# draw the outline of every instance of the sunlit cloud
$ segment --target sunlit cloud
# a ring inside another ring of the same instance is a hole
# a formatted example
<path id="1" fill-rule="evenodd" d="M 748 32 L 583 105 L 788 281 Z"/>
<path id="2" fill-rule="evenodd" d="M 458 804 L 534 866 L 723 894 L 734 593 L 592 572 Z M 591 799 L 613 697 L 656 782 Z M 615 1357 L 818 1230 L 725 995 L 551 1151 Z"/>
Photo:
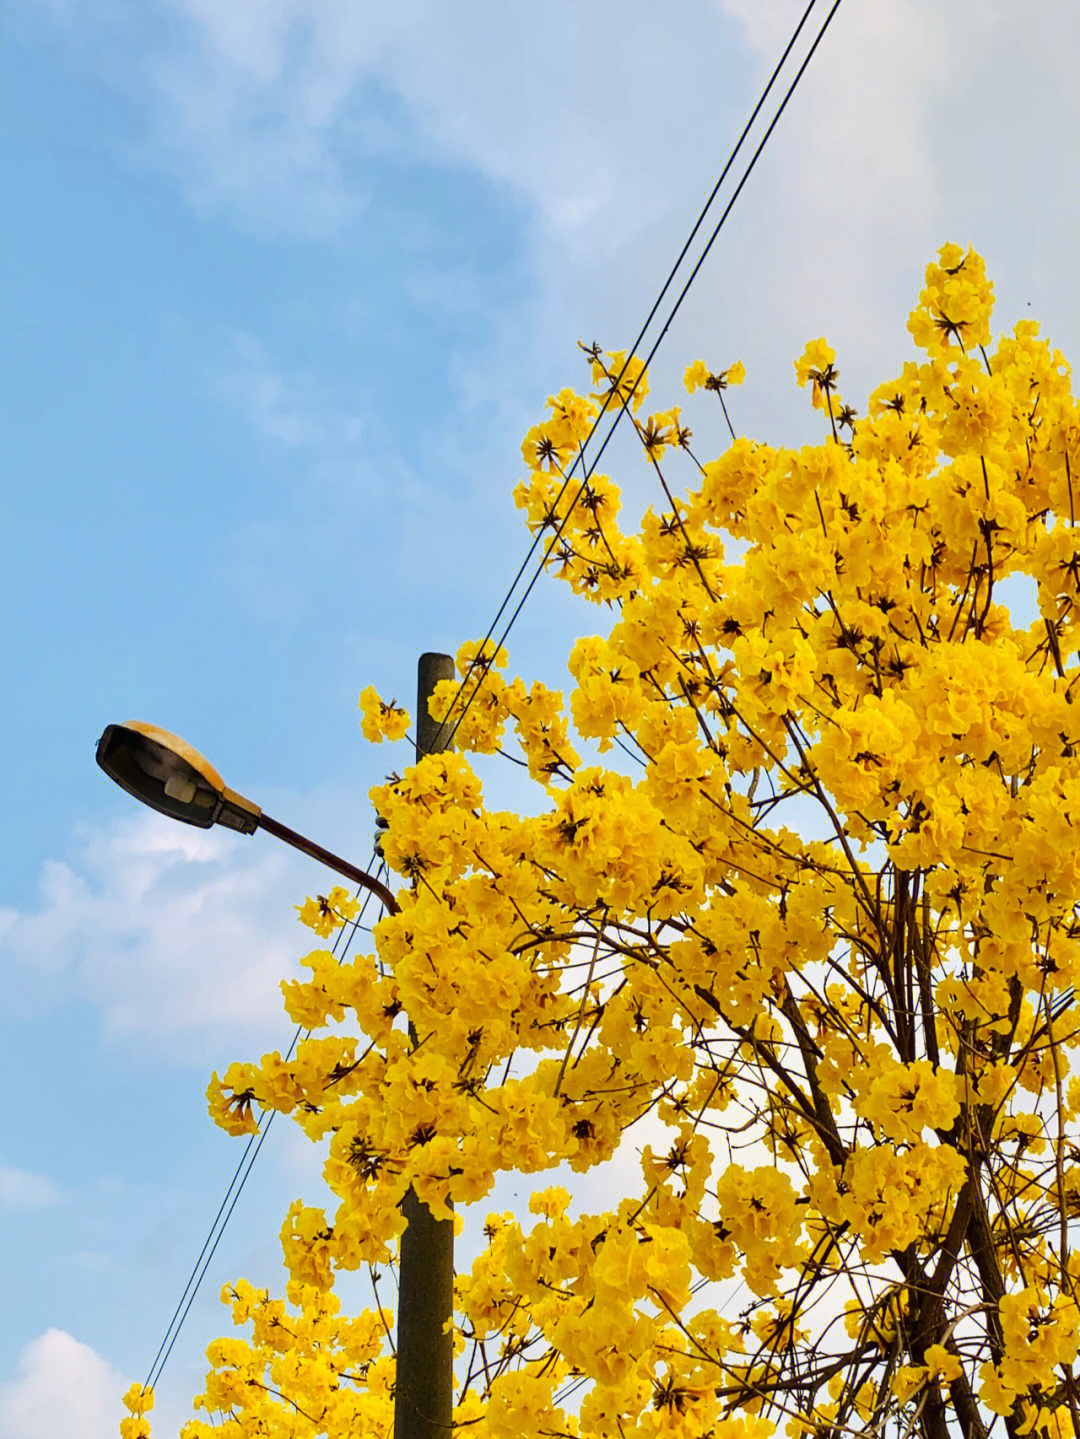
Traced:
<path id="1" fill-rule="evenodd" d="M 0 1439 L 58 1439 L 62 1436 L 76 1436 L 80 1439 L 114 1439 L 122 1409 L 121 1396 L 127 1386 L 122 1377 L 91 1347 L 59 1328 L 50 1328 L 22 1349 L 14 1379 L 0 1384 Z"/>
<path id="2" fill-rule="evenodd" d="M 269 1021 L 282 1019 L 278 980 L 307 948 L 310 935 L 296 924 L 292 903 L 301 897 L 310 871 L 277 846 L 247 842 L 224 832 L 191 829 L 155 815 L 138 814 L 105 828 L 90 830 L 71 859 L 46 861 L 41 870 L 36 907 L 0 910 L 0 954 L 14 979 L 13 1001 L 25 1014 L 71 1001 L 90 1002 L 99 1012 L 107 1040 L 178 1052 L 189 1046 L 193 1032 L 265 1030 Z"/>

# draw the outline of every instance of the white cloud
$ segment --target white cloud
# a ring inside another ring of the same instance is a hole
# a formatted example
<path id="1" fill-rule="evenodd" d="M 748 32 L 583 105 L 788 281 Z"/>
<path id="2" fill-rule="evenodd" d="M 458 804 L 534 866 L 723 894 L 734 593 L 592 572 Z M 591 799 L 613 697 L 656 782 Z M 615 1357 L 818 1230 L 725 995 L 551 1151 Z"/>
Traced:
<path id="1" fill-rule="evenodd" d="M 172 172 L 192 203 L 272 233 L 347 237 L 360 220 L 375 157 L 464 167 L 521 196 L 532 227 L 525 236 L 539 296 L 534 308 L 490 317 L 484 353 L 456 360 L 464 397 L 478 373 L 487 390 L 504 388 L 508 361 L 534 382 L 557 342 L 574 376 L 573 337 L 598 338 L 614 347 L 629 342 L 768 71 L 804 8 L 803 0 L 715 0 L 712 6 L 617 3 L 508 7 L 493 0 L 458 8 L 417 0 L 386 7 L 358 7 L 350 0 L 157 0 L 155 22 L 129 26 L 130 63 L 112 81 L 133 93 L 147 120 L 142 162 Z M 1078 301 L 1069 283 L 1071 219 L 1080 218 L 1074 144 L 1080 14 L 1070 0 L 1050 0 L 1022 11 L 999 0 L 876 0 L 872 6 L 843 3 L 771 141 L 667 346 L 676 378 L 691 335 L 739 350 L 764 387 L 765 399 L 741 401 L 747 422 L 775 421 L 778 397 L 791 404 L 792 361 L 805 340 L 826 331 L 842 351 L 845 387 L 854 402 L 907 352 L 902 327 L 923 264 L 946 238 L 975 242 L 1022 295 L 1063 310 L 1054 338 L 1080 342 Z M 252 415 L 285 446 L 307 443 L 348 458 L 356 449 L 344 416 L 306 405 L 253 362 L 242 374 Z M 71 33 L 86 50 L 98 1 L 70 18 Z M 796 51 L 797 61 L 827 10 L 820 3 Z M 458 288 L 442 279 L 439 286 L 454 304 Z"/>
<path id="2" fill-rule="evenodd" d="M 100 1273 L 105 1273 L 113 1262 L 112 1257 L 103 1251 L 83 1249 L 74 1251 L 67 1257 L 67 1262 L 77 1271 Z"/>
<path id="3" fill-rule="evenodd" d="M 233 347 L 238 367 L 222 379 L 222 389 L 227 396 L 240 400 L 254 429 L 285 447 L 319 448 L 333 440 L 352 442 L 358 421 L 332 426 L 327 416 L 319 412 L 318 399 L 309 378 L 301 374 L 286 375 L 269 367 L 262 345 L 251 336 L 243 333 L 233 336 Z M 332 435 L 331 428 L 339 432 Z"/>
<path id="4" fill-rule="evenodd" d="M 310 576 L 332 574 L 335 563 L 347 570 L 351 561 L 342 539 L 354 528 L 387 529 L 401 552 L 396 519 L 411 537 L 420 526 L 409 526 L 400 517 L 425 510 L 431 505 L 430 485 L 425 485 L 374 401 L 361 386 L 345 389 L 340 376 L 277 363 L 272 344 L 243 331 L 229 336 L 223 353 L 213 366 L 212 388 L 218 398 L 242 416 L 284 490 L 277 507 L 258 508 L 236 526 L 218 563 L 217 577 L 231 607 L 283 632 L 302 624 L 309 629 L 317 623 Z"/>
<path id="5" fill-rule="evenodd" d="M 286 369 L 274 362 L 265 343 L 249 333 L 237 332 L 230 337 L 229 355 L 220 362 L 217 388 L 222 397 L 238 407 L 258 436 L 284 451 L 303 454 L 306 462 L 295 486 L 322 507 L 343 503 L 366 504 L 392 493 L 397 503 L 418 496 L 418 480 L 372 404 L 362 395 L 351 394 L 351 405 L 330 390 L 326 377 L 301 368 Z"/>
<path id="6" fill-rule="evenodd" d="M 99 1009 L 106 1037 L 201 1061 L 222 1033 L 288 1027 L 282 1012 L 278 980 L 292 969 L 296 957 L 319 942 L 296 923 L 292 906 L 312 884 L 326 886 L 326 873 L 262 836 L 244 839 L 221 832 L 190 829 L 159 816 L 138 814 L 88 833 L 71 861 L 49 860 L 42 866 L 36 910 L 6 910 L 0 920 L 0 953 L 13 980 L 14 1003 L 25 1012 L 72 1000 L 89 1001 Z M 192 1039 L 200 1035 L 204 1054 Z"/>
<path id="7" fill-rule="evenodd" d="M 35 1209 L 55 1205 L 60 1201 L 61 1193 L 55 1184 L 45 1176 L 6 1165 L 0 1165 L 0 1208 Z"/>
<path id="8" fill-rule="evenodd" d="M 114 1439 L 123 1410 L 120 1398 L 127 1386 L 121 1376 L 93 1349 L 59 1328 L 50 1328 L 25 1346 L 21 1354 L 14 1379 L 0 1384 L 0 1439 Z"/>
<path id="9" fill-rule="evenodd" d="M 199 210 L 226 209 L 247 225 L 309 236 L 332 234 L 358 221 L 368 198 L 363 161 L 387 153 L 467 165 L 529 197 L 543 223 L 565 239 L 587 235 L 590 249 L 602 244 L 616 210 L 622 226 L 639 229 L 668 207 L 676 147 L 690 139 L 695 150 L 716 112 L 715 86 L 724 69 L 730 26 L 711 9 L 685 4 L 662 25 L 651 7 L 635 8 L 610 0 L 585 8 L 566 0 L 543 7 L 511 7 L 489 0 L 459 8 L 418 0 L 387 7 L 358 7 L 349 0 L 236 0 L 226 7 L 209 0 L 161 0 L 155 11 L 164 42 L 151 39 L 145 11 L 123 37 L 134 50 L 126 66 L 111 65 L 110 79 L 140 100 L 149 121 L 142 162 L 172 171 Z M 96 34 L 105 0 L 66 13 L 69 31 L 82 52 L 96 49 L 99 68 L 110 67 Z"/>

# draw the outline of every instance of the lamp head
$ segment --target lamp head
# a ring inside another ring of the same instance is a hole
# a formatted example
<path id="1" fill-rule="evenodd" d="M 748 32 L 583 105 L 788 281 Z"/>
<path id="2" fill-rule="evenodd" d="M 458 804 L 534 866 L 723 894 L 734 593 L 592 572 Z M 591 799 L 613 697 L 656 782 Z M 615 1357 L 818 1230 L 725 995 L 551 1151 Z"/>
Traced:
<path id="1" fill-rule="evenodd" d="M 98 765 L 123 789 L 152 808 L 175 819 L 206 829 L 218 823 L 243 833 L 253 833 L 258 826 L 262 810 L 227 787 L 214 767 L 184 740 L 156 726 L 134 721 L 107 726 L 98 743 L 96 757 Z"/>

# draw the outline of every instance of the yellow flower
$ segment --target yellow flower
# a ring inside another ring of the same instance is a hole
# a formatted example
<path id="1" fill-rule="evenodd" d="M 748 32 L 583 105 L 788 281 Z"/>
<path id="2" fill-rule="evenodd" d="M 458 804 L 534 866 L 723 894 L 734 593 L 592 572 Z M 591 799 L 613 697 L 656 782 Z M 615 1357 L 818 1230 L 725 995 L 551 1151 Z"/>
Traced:
<path id="1" fill-rule="evenodd" d="M 807 344 L 802 355 L 795 363 L 797 383 L 803 389 L 808 383 L 812 383 L 812 400 L 815 408 L 822 408 L 824 404 L 822 396 L 835 388 L 837 373 L 834 367 L 835 352 L 822 337 Z"/>
<path id="2" fill-rule="evenodd" d="M 959 1355 L 946 1349 L 943 1345 L 935 1344 L 927 1348 L 924 1355 L 928 1378 L 933 1382 L 946 1385 L 961 1377 L 963 1368 Z"/>
<path id="3" fill-rule="evenodd" d="M 303 905 L 295 906 L 300 922 L 312 929 L 321 937 L 326 938 L 337 928 L 358 908 L 344 890 L 340 887 L 335 887 L 327 896 L 307 897 Z"/>
<path id="4" fill-rule="evenodd" d="M 529 1199 L 529 1212 L 545 1215 L 549 1219 L 556 1218 L 563 1214 L 570 1203 L 571 1197 L 568 1191 L 561 1186 L 551 1186 L 543 1190 L 534 1192 Z"/>
<path id="5" fill-rule="evenodd" d="M 892 1066 L 872 1081 L 857 1108 L 862 1115 L 876 1124 L 887 1138 L 910 1142 L 920 1138 L 924 1129 L 948 1130 L 960 1110 L 956 1079 L 953 1073 L 940 1068 L 935 1070 L 929 1061 L 921 1060 L 912 1064 Z"/>
<path id="6" fill-rule="evenodd" d="M 649 387 L 646 366 L 636 355 L 628 359 L 625 351 L 616 351 L 603 354 L 596 352 L 592 362 L 592 379 L 601 388 L 590 398 L 601 403 L 610 396 L 609 411 L 620 404 L 629 404 L 632 412 L 636 413 L 649 392 Z"/>
<path id="7" fill-rule="evenodd" d="M 372 685 L 360 692 L 359 707 L 363 713 L 362 732 L 365 739 L 372 743 L 380 743 L 383 739 L 398 740 L 404 737 L 408 731 L 410 722 L 408 713 L 393 701 L 388 703 L 381 700 Z"/>
<path id="8" fill-rule="evenodd" d="M 492 1439 L 539 1439 L 542 1435 L 563 1430 L 562 1412 L 552 1404 L 552 1377 L 530 1375 L 518 1372 L 499 1376 L 493 1382 L 486 1414 L 486 1428 Z"/>
<path id="9" fill-rule="evenodd" d="M 901 1365 L 896 1369 L 891 1382 L 892 1393 L 901 1404 L 905 1404 L 926 1382 L 928 1375 L 927 1367 L 920 1365 Z"/>
<path id="10" fill-rule="evenodd" d="M 710 372 L 702 360 L 698 360 L 685 369 L 683 380 L 684 386 L 688 393 L 692 393 L 697 389 L 705 385 L 710 376 Z"/>
<path id="11" fill-rule="evenodd" d="M 727 368 L 717 373 L 710 372 L 702 360 L 697 360 L 685 370 L 683 382 L 687 392 L 692 393 L 701 387 L 718 392 L 727 388 L 741 385 L 745 381 L 746 370 L 742 361 L 737 361 Z"/>
<path id="12" fill-rule="evenodd" d="M 137 1383 L 132 1383 L 122 1397 L 122 1401 L 129 1413 L 135 1416 L 141 1416 L 152 1410 L 154 1406 L 154 1388 Z"/>

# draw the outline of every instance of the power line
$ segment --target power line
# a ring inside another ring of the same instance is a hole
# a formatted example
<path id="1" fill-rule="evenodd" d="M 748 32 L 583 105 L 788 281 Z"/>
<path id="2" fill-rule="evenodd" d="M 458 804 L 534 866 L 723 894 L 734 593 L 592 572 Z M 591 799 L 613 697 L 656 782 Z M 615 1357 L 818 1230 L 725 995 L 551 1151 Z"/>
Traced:
<path id="1" fill-rule="evenodd" d="M 258 1154 L 273 1122 L 275 1110 L 261 1116 L 258 1135 L 251 1135 L 187 1282 L 144 1383 L 144 1389 L 155 1386 L 168 1360 L 201 1285 Z"/>
<path id="2" fill-rule="evenodd" d="M 842 0 L 835 0 L 818 34 L 798 70 L 734 192 L 683 287 L 662 330 L 650 349 L 644 364 L 646 369 L 657 351 L 746 182 L 828 27 Z M 613 422 L 601 448 L 589 469 L 578 492 L 579 497 L 595 469 L 595 465 L 611 437 L 618 420 L 627 409 L 628 399 L 622 399 L 620 413 Z M 735 437 L 723 398 L 722 391 L 717 391 L 729 430 Z M 538 577 L 542 565 L 530 584 L 530 590 Z M 573 511 L 570 506 L 567 517 Z"/>
<path id="3" fill-rule="evenodd" d="M 260 1115 L 257 1133 L 250 1135 L 177 1304 L 143 1384 L 144 1391 L 157 1384 L 216 1252 L 218 1246 L 275 1117 L 276 1111 L 271 1110 Z M 336 954 L 341 941 L 345 939 L 338 962 L 344 961 L 372 896 L 369 891 L 363 891 L 364 897 L 360 910 L 353 921 L 339 929 L 332 951 Z M 286 1062 L 291 1058 L 302 1035 L 311 1034 L 302 1025 L 297 1027 L 285 1056 Z M 368 867 L 376 860 L 374 853 Z"/>
<path id="4" fill-rule="evenodd" d="M 737 157 L 741 148 L 817 1 L 810 0 L 771 75 L 677 257 L 654 302 L 603 405 L 580 448 L 579 453 L 565 479 L 555 503 L 559 502 L 602 418 L 615 394 L 630 362 L 646 333 Z M 484 644 L 490 639 L 497 625 L 540 542 L 539 532 L 529 546 L 525 556 L 485 635 Z M 462 689 L 468 678 L 468 673 L 462 681 Z"/>
<path id="5" fill-rule="evenodd" d="M 577 503 L 615 431 L 629 400 L 621 398 L 620 383 L 720 190 L 817 1 L 810 0 L 784 50 L 657 297 L 573 462 L 554 501 L 555 511 L 580 465 L 585 473 L 572 504 L 550 538 L 539 563 L 495 644 L 496 651 L 503 645 L 556 546 Z M 842 1 L 835 0 L 787 90 L 723 212 L 694 265 L 644 362 L 645 368 L 651 363 L 775 128 Z M 462 679 L 447 716 L 447 722 L 467 686 L 541 541 L 542 532 L 536 534 L 486 633 L 483 642 Z M 583 455 L 615 395 L 620 395 L 620 405 L 596 454 L 585 469 Z M 451 732 L 451 742 L 481 687 L 487 669 L 481 668 L 480 676 L 464 704 Z"/>

